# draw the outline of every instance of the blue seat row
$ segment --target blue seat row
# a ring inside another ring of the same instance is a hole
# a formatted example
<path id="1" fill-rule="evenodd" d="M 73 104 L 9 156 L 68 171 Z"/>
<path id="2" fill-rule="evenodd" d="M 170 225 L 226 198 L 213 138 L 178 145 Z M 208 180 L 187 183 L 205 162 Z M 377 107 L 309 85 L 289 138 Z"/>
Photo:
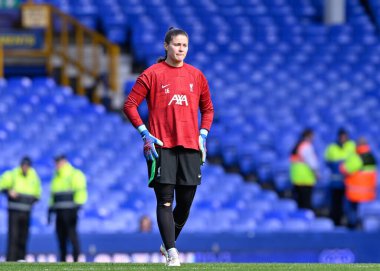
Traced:
<path id="1" fill-rule="evenodd" d="M 49 183 L 52 177 L 54 166 L 52 158 L 56 153 L 66 153 L 72 163 L 82 169 L 88 177 L 89 201 L 82 210 L 80 228 L 81 232 L 134 232 L 138 230 L 138 219 L 145 213 L 155 219 L 155 200 L 153 191 L 147 188 L 146 166 L 139 146 L 141 139 L 131 125 L 122 121 L 120 116 L 106 112 L 102 106 L 90 104 L 85 98 L 74 95 L 70 88 L 63 88 L 48 78 L 13 78 L 0 81 L 0 97 L 6 101 L 0 108 L 2 121 L 0 128 L 0 145 L 3 153 L 0 159 L 0 173 L 17 165 L 21 156 L 27 154 L 32 157 L 35 167 L 43 182 L 43 196 L 33 212 L 32 233 L 52 231 L 52 228 L 46 225 L 46 210 L 48 205 Z M 225 173 L 221 166 L 207 164 L 202 170 L 204 181 L 198 192 L 193 208 L 195 214 L 189 224 L 189 231 L 208 231 L 212 232 L 231 231 L 241 231 L 245 232 L 257 230 L 271 219 L 277 219 L 281 226 L 275 230 L 286 230 L 292 220 L 302 220 L 306 223 L 304 230 L 312 230 L 310 225 L 316 219 L 312 211 L 298 210 L 294 201 L 279 199 L 275 192 L 262 190 L 259 185 L 245 182 L 240 174 Z M 214 222 L 218 220 L 218 227 L 210 229 L 201 217 L 210 212 Z M 262 163 L 268 163 L 268 158 L 262 157 Z M 4 208 L 0 214 L 4 215 Z"/>
<path id="2" fill-rule="evenodd" d="M 322 14 L 321 1 L 309 0 L 300 2 L 252 0 L 205 1 L 131 0 L 84 1 L 53 1 L 56 5 L 66 8 L 76 16 L 92 16 L 99 20 L 102 30 L 112 41 L 122 44 L 127 41 L 126 31 L 131 31 L 132 52 L 137 61 L 152 64 L 163 51 L 161 41 L 169 26 L 182 27 L 189 32 L 191 49 L 188 59 L 190 63 L 202 69 L 208 78 L 215 103 L 215 122 L 208 141 L 209 157 L 220 157 L 226 167 L 237 167 L 243 175 L 256 174 L 261 182 L 274 182 L 277 190 L 289 189 L 288 158 L 290 150 L 300 132 L 306 125 L 316 129 L 316 146 L 322 165 L 324 147 L 334 138 L 335 130 L 344 125 L 354 136 L 367 135 L 376 151 L 380 146 L 378 139 L 380 130 L 372 125 L 380 119 L 378 105 L 380 77 L 376 74 L 380 64 L 378 40 L 374 28 L 357 0 L 348 1 L 348 23 L 342 26 L 322 26 L 319 21 Z M 142 187 L 146 186 L 145 165 L 139 147 L 139 137 L 131 126 L 121 122 L 119 117 L 106 113 L 103 108 L 90 105 L 85 99 L 76 97 L 68 90 L 43 79 L 31 81 L 17 78 L 0 86 L 3 103 L 0 107 L 4 121 L 0 129 L 0 144 L 6 148 L 0 167 L 8 167 L 16 163 L 24 146 L 33 146 L 31 153 L 45 180 L 49 180 L 50 152 L 66 152 L 76 165 L 84 169 L 90 180 L 96 201 L 106 200 L 95 191 L 110 191 L 116 200 L 107 202 L 104 208 L 95 209 L 90 206 L 85 210 L 82 231 L 95 231 L 101 224 L 111 231 L 134 230 L 137 224 L 133 219 L 144 211 L 152 215 L 153 207 L 145 202 L 154 202 Z M 206 230 L 204 218 L 212 211 L 225 219 L 221 219 L 214 231 L 291 230 L 305 231 L 321 227 L 326 230 L 333 230 L 331 221 L 318 219 L 306 212 L 295 217 L 289 217 L 289 208 L 296 213 L 293 202 L 279 201 L 275 193 L 266 193 L 251 183 L 248 189 L 241 176 L 226 174 L 218 165 L 204 167 L 205 191 L 218 191 L 211 196 L 200 188 L 199 199 L 194 204 L 194 212 L 199 214 L 189 221 L 191 230 Z M 328 172 L 322 166 L 320 190 L 326 187 Z M 26 136 L 17 129 L 23 124 L 32 132 Z M 116 220 L 114 213 L 122 210 L 126 212 L 123 220 Z M 315 194 L 316 205 L 322 204 L 323 196 Z M 37 132 L 44 128 L 44 135 L 37 139 Z M 146 118 L 147 106 L 139 108 Z M 43 145 L 47 143 L 54 148 L 48 149 Z M 97 129 L 93 128 L 95 122 L 100 124 Z M 275 202 L 282 202 L 275 208 Z M 124 174 L 133 170 L 133 174 Z"/>

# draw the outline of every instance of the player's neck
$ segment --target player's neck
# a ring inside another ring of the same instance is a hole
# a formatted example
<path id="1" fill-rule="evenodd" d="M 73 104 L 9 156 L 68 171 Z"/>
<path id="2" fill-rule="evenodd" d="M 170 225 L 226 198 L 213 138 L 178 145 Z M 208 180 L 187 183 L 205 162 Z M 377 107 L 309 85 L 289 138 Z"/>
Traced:
<path id="1" fill-rule="evenodd" d="M 183 61 L 179 62 L 174 62 L 168 58 L 164 61 L 170 66 L 175 67 L 181 67 L 185 64 L 184 63 Z"/>

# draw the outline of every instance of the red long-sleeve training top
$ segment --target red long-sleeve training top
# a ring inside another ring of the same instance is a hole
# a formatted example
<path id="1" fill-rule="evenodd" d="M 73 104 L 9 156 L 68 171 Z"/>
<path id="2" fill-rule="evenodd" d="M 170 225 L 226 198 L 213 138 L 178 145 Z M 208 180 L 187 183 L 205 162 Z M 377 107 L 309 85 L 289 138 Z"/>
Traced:
<path id="1" fill-rule="evenodd" d="M 124 106 L 124 113 L 136 128 L 144 123 L 138 113 L 137 109 L 141 102 L 146 98 L 149 112 L 148 129 L 151 134 L 164 142 L 164 148 L 171 148 L 177 146 L 199 150 L 198 141 L 199 132 L 198 119 L 198 110 L 200 110 L 201 116 L 200 128 L 210 130 L 213 118 L 214 112 L 213 106 L 207 80 L 201 71 L 190 65 L 185 63 L 182 67 L 172 67 L 165 62 L 161 62 L 151 66 L 147 69 L 137 78 L 136 82 L 126 100 Z"/>

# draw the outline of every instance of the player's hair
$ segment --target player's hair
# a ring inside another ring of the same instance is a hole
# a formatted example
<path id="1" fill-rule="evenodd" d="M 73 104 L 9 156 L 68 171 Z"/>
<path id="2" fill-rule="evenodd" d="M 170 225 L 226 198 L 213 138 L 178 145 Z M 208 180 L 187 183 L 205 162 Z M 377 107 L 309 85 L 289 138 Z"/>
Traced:
<path id="1" fill-rule="evenodd" d="M 175 36 L 182 35 L 186 36 L 188 39 L 188 34 L 183 30 L 178 28 L 170 27 L 167 32 L 166 32 L 164 41 L 166 44 L 170 44 L 170 43 Z M 165 49 L 165 56 L 162 56 L 158 58 L 157 63 L 159 63 L 166 60 L 167 58 L 167 52 Z"/>

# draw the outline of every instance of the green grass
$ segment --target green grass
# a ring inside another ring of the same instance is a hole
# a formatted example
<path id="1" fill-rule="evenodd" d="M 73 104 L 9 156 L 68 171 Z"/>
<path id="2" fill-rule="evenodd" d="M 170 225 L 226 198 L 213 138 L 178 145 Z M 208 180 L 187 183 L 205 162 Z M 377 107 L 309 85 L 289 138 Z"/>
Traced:
<path id="1" fill-rule="evenodd" d="M 111 263 L 0 263 L 0 271 L 80 271 L 118 271 L 141 270 L 155 270 L 155 271 L 172 269 L 177 270 L 227 270 L 225 271 L 234 270 L 232 271 L 238 270 L 271 271 L 284 270 L 301 271 L 305 270 L 326 271 L 342 271 L 363 270 L 372 271 L 380 270 L 380 264 L 297 264 L 228 264 L 218 263 L 196 264 L 184 264 L 180 267 L 170 268 L 163 265 L 165 264 L 133 264 Z"/>

